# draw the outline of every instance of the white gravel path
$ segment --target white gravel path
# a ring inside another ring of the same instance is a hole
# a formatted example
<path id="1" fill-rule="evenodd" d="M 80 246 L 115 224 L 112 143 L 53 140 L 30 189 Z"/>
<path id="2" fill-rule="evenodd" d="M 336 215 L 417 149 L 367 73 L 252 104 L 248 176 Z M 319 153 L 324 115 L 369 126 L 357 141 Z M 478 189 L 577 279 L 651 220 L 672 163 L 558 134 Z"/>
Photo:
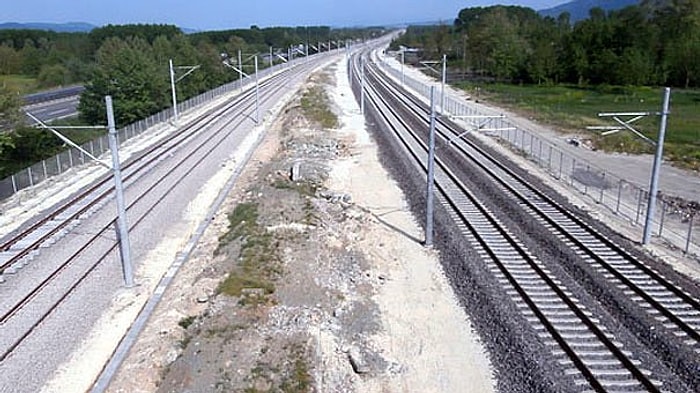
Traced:
<path id="1" fill-rule="evenodd" d="M 350 158 L 333 161 L 329 184 L 329 189 L 352 194 L 354 203 L 367 209 L 387 224 L 377 225 L 355 246 L 372 257 L 374 275 L 384 275 L 389 277 L 373 299 L 379 306 L 383 331 L 371 338 L 383 356 L 405 366 L 400 372 L 390 377 L 390 383 L 373 379 L 359 380 L 359 392 L 457 392 L 461 391 L 492 392 L 495 386 L 489 360 L 445 276 L 436 253 L 426 249 L 416 240 L 424 237 L 423 232 L 413 216 L 399 187 L 379 163 L 377 148 L 365 127 L 364 119 L 350 89 L 346 67 L 337 66 L 335 78 L 337 86 L 331 97 L 341 113 L 340 121 L 343 126 L 338 132 L 354 138 L 353 154 Z"/>

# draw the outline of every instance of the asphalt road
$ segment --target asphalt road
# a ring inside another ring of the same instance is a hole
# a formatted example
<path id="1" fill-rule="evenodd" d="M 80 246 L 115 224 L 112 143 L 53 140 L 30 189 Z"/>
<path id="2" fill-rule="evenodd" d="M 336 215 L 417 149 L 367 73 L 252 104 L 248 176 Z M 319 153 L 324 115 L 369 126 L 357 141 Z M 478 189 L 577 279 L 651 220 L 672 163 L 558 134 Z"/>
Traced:
<path id="1" fill-rule="evenodd" d="M 75 95 L 70 97 L 35 104 L 23 107 L 23 111 L 30 113 L 44 122 L 48 122 L 73 117 L 78 115 L 78 109 L 77 111 L 80 95 Z M 32 124 L 36 123 L 32 119 L 27 116 L 27 123 Z"/>

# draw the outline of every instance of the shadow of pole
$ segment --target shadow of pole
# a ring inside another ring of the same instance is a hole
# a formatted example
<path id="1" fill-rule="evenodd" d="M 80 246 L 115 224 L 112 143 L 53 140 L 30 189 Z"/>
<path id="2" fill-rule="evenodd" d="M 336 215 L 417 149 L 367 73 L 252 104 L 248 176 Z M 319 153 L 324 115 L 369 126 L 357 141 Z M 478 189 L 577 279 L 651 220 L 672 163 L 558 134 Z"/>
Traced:
<path id="1" fill-rule="evenodd" d="M 389 229 L 418 244 L 423 244 L 423 240 L 417 238 L 404 230 L 389 222 L 382 218 L 382 216 L 396 212 L 404 211 L 401 209 L 396 209 L 383 213 L 379 214 L 375 213 L 369 208 L 357 205 L 357 207 L 373 216 L 380 223 Z"/>

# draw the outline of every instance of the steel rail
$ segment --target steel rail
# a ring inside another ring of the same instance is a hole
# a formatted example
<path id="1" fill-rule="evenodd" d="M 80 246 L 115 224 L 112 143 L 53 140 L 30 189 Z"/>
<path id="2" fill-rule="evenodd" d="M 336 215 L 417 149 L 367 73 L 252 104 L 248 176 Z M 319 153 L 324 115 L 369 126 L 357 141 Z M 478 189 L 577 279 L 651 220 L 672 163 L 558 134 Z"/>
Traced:
<path id="1" fill-rule="evenodd" d="M 6 269 L 27 256 L 56 234 L 65 229 L 69 224 L 83 215 L 113 192 L 114 188 L 111 184 L 111 175 L 107 174 L 102 176 L 86 190 L 71 198 L 55 209 L 49 214 L 22 231 L 3 242 L 0 246 L 0 251 L 8 251 L 22 240 L 30 236 L 46 226 L 46 224 L 60 217 L 61 222 L 18 251 L 10 258 L 0 264 L 0 275 Z M 123 170 L 133 169 L 124 177 L 124 181 L 129 181 L 157 161 L 168 155 L 183 142 L 194 137 L 208 125 L 227 111 L 232 110 L 244 100 L 254 97 L 254 92 L 251 88 L 235 97 L 235 100 L 225 102 L 221 104 L 192 120 L 180 131 L 174 135 L 180 139 L 165 138 L 141 152 L 135 157 L 127 161 L 123 166 Z M 286 78 L 286 69 L 282 73 L 278 73 L 263 81 L 263 87 L 280 79 Z M 71 212 L 66 218 L 60 216 L 81 202 L 89 197 L 93 198 L 75 212 Z M 109 185 L 107 189 L 95 196 L 95 192 L 105 185 Z M 166 150 L 153 154 L 158 150 L 163 148 Z"/>
<path id="2" fill-rule="evenodd" d="M 175 189 L 180 181 L 185 178 L 207 158 L 208 153 L 219 146 L 249 118 L 243 116 L 233 116 L 222 126 L 217 128 L 213 135 L 207 138 L 174 166 L 167 171 L 166 175 L 160 177 L 135 199 L 130 204 L 128 208 L 132 208 L 151 192 L 171 174 L 175 173 L 186 161 L 206 146 L 208 147 L 191 166 L 176 179 L 168 189 L 164 190 L 140 217 L 130 225 L 130 230 L 135 229 L 152 211 L 158 204 Z M 46 320 L 75 289 L 88 278 L 90 274 L 115 250 L 117 243 L 115 242 L 74 281 L 63 294 L 56 299 L 46 312 L 38 318 L 7 348 L 0 355 L 0 362 L 6 359 L 42 322 Z M 107 231 L 113 227 L 116 218 L 111 220 L 105 225 L 65 261 L 61 265 L 58 269 L 45 279 L 38 286 L 0 317 L 0 322 L 4 325 L 8 320 L 31 302 L 52 280 L 56 279 L 65 268 L 98 239 L 102 238 Z M 286 87 L 286 78 L 278 78 L 271 83 L 269 88 L 261 92 L 261 102 L 265 103 L 274 97 L 276 93 Z M 254 107 L 254 93 L 246 96 L 249 101 L 238 113 L 242 113 Z M 212 147 L 213 136 L 220 136 Z M 303 71 L 307 67 L 301 67 Z"/>
<path id="3" fill-rule="evenodd" d="M 555 236 L 560 235 L 568 240 L 567 245 L 579 250 L 593 260 L 595 265 L 601 267 L 618 281 L 610 285 L 623 284 L 643 301 L 643 307 L 648 314 L 653 309 L 671 321 L 677 328 L 695 342 L 691 345 L 698 351 L 700 344 L 700 302 L 670 280 L 665 278 L 613 241 L 517 174 L 513 170 L 472 141 L 464 137 L 464 131 L 447 120 L 439 118 L 437 132 L 471 164 L 481 169 L 494 182 L 500 185 L 503 192 L 513 197 L 530 214 L 543 222 L 545 227 Z M 427 125 L 428 108 L 423 102 L 401 91 L 400 87 L 394 82 L 390 81 L 401 102 L 409 106 Z M 676 314 L 670 307 L 680 310 L 677 299 L 685 305 L 682 315 Z M 656 294 L 650 294 L 642 287 L 641 282 Z M 466 145 L 455 143 L 455 136 Z M 657 286 L 661 286 L 664 291 L 660 294 Z M 663 294 L 666 300 L 658 300 Z M 612 279 L 603 276 L 608 282 Z M 638 278 L 641 273 L 645 278 Z M 644 305 L 652 305 L 651 309 Z"/>
<path id="4" fill-rule="evenodd" d="M 605 386 L 598 380 L 606 375 L 597 375 L 586 364 L 558 330 L 554 323 L 549 322 L 549 318 L 527 291 L 518 282 L 516 276 L 502 260 L 504 254 L 493 247 L 494 240 L 488 241 L 486 237 L 493 236 L 496 232 L 531 270 L 535 272 L 540 282 L 544 282 L 569 309 L 605 347 L 634 377 L 642 387 L 650 391 L 659 391 L 656 385 L 615 344 L 598 326 L 557 283 L 519 243 L 471 193 L 447 167 L 440 158 L 435 161 L 440 171 L 437 184 L 443 199 L 459 219 L 460 223 L 486 252 L 491 262 L 497 265 L 499 270 L 558 344 L 576 366 L 576 367 L 596 391 L 607 391 Z M 384 95 L 389 95 L 388 91 L 372 93 L 372 90 L 380 90 L 379 83 L 371 78 L 367 87 L 370 102 L 377 108 L 381 105 L 382 109 L 376 112 L 385 119 L 385 124 L 393 128 L 404 147 L 413 157 L 413 161 L 419 164 L 423 171 L 427 170 L 424 157 L 427 147 L 421 137 L 411 130 L 415 128 L 408 124 L 405 119 L 407 113 L 400 114 L 393 109 L 391 104 L 384 102 L 380 105 Z M 467 198 L 471 206 L 480 212 L 481 218 L 477 220 L 467 218 L 467 214 L 463 211 Z M 410 142 L 397 131 L 395 124 L 401 124 L 406 131 L 419 147 L 412 147 Z M 471 223 L 474 222 L 489 222 L 491 229 L 478 228 Z M 451 186 L 457 192 L 452 194 L 448 191 Z M 391 118 L 386 112 L 392 113 Z M 420 154 L 415 150 L 420 149 Z"/>

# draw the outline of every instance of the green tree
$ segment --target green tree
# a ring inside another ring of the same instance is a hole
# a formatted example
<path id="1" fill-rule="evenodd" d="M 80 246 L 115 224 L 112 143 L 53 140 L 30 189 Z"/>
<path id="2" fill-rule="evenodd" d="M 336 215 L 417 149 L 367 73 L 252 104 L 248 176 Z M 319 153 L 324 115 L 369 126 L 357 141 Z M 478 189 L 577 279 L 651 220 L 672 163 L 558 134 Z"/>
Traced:
<path id="1" fill-rule="evenodd" d="M 20 73 L 21 65 L 21 59 L 19 55 L 13 48 L 4 44 L 0 46 L 0 75 L 16 74 Z"/>
<path id="2" fill-rule="evenodd" d="M 67 68 L 60 64 L 56 64 L 54 65 L 46 65 L 42 66 L 41 70 L 37 78 L 40 86 L 44 88 L 49 88 L 53 87 L 66 85 L 71 82 L 70 77 L 70 73 Z"/>
<path id="3" fill-rule="evenodd" d="M 527 60 L 527 72 L 530 79 L 538 84 L 547 83 L 553 81 L 557 73 L 557 55 L 555 45 L 555 43 L 543 39 L 534 43 Z"/>
<path id="4" fill-rule="evenodd" d="M 188 37 L 184 35 L 173 36 L 171 40 L 173 51 L 173 59 L 175 65 L 188 66 L 194 66 L 201 65 L 200 58 L 197 48 L 194 47 Z M 206 75 L 203 74 L 201 70 L 196 70 L 183 79 L 177 84 L 178 94 L 183 97 L 191 97 L 205 91 L 209 88 L 218 85 L 208 85 L 206 79 Z M 177 70 L 176 75 L 178 76 L 182 74 L 183 70 Z"/>
<path id="5" fill-rule="evenodd" d="M 0 133 L 0 161 L 5 161 L 6 151 L 13 149 L 15 146 L 14 142 L 10 134 L 6 133 Z M 4 168 L 2 167 L 4 166 L 0 165 L 0 169 Z"/>
<path id="6" fill-rule="evenodd" d="M 173 47 L 168 37 L 164 36 L 158 36 L 154 41 L 152 47 L 152 56 L 155 63 L 161 65 L 168 64 L 168 61 L 174 57 L 174 52 Z"/>
<path id="7" fill-rule="evenodd" d="M 522 65 L 525 53 L 529 50 L 526 43 L 519 34 L 518 29 L 518 22 L 510 19 L 505 9 L 501 7 L 495 7 L 492 12 L 487 13 L 480 22 L 483 30 L 482 35 L 486 35 L 490 37 L 486 43 L 488 45 L 485 49 L 486 53 L 486 63 L 491 74 L 495 76 L 499 79 L 511 79 L 516 76 L 518 70 Z"/>
<path id="8" fill-rule="evenodd" d="M 655 82 L 655 73 L 653 61 L 648 53 L 635 47 L 629 47 L 624 50 L 615 68 L 616 70 L 615 83 L 623 85 L 642 86 Z"/>
<path id="9" fill-rule="evenodd" d="M 14 144 L 12 138 L 12 134 L 19 125 L 22 118 L 20 110 L 21 106 L 21 102 L 18 95 L 0 84 L 0 157 L 4 157 L 6 149 L 14 147 Z"/>
<path id="10" fill-rule="evenodd" d="M 24 44 L 20 52 L 22 60 L 22 74 L 30 76 L 37 76 L 41 68 L 42 62 L 42 57 L 40 51 L 36 47 L 33 41 L 29 40 L 25 40 Z"/>
<path id="11" fill-rule="evenodd" d="M 670 69 L 670 76 L 675 84 L 687 88 L 691 86 L 700 84 L 700 32 L 692 34 L 688 34 L 683 38 L 673 42 L 668 47 L 667 53 L 668 57 L 667 59 Z"/>
<path id="12" fill-rule="evenodd" d="M 22 127 L 12 134 L 12 145 L 7 147 L 4 158 L 11 162 L 21 162 L 25 164 L 36 162 L 59 152 L 63 143 L 60 139 L 47 130 L 28 127 Z"/>
<path id="13" fill-rule="evenodd" d="M 443 54 L 447 54 L 451 50 L 452 44 L 452 35 L 449 27 L 441 24 L 437 27 L 432 35 L 433 38 L 430 43 L 431 44 L 428 50 L 430 52 L 432 52 L 434 58 L 441 58 Z"/>
<path id="14" fill-rule="evenodd" d="M 4 86 L 0 84 L 0 133 L 5 133 L 13 130 L 20 124 L 22 116 L 20 111 L 21 107 L 21 101 L 17 93 L 10 90 Z"/>
<path id="15" fill-rule="evenodd" d="M 246 41 L 242 38 L 238 36 L 231 36 L 228 40 L 224 47 L 224 51 L 229 57 L 237 62 L 238 51 L 245 52 L 247 48 Z"/>
<path id="16" fill-rule="evenodd" d="M 106 118 L 104 102 L 104 96 L 111 95 L 114 102 L 115 118 L 119 126 L 123 126 L 144 118 L 167 105 L 168 89 L 168 75 L 159 71 L 149 54 L 151 47 L 146 41 L 140 38 L 130 38 L 125 41 L 118 38 L 111 38 L 106 40 L 97 53 L 97 64 L 91 79 L 86 85 L 86 89 L 81 96 L 79 111 L 82 119 L 91 124 L 106 124 Z"/>
<path id="17" fill-rule="evenodd" d="M 698 63 L 700 56 L 700 3 L 696 0 L 673 0 L 669 1 L 648 1 L 643 4 L 653 16 L 653 20 L 658 27 L 661 46 L 661 53 L 659 57 L 667 73 L 669 84 L 687 87 L 700 85 L 700 71 Z"/>
<path id="18" fill-rule="evenodd" d="M 210 87 L 215 86 L 219 86 L 234 79 L 234 73 L 223 65 L 221 59 L 221 53 L 214 45 L 207 41 L 203 40 L 197 45 L 198 60 L 197 63 L 201 65 L 201 69 L 197 71 L 198 75 L 204 78 L 206 86 Z"/>
<path id="19" fill-rule="evenodd" d="M 89 39 L 94 47 L 100 48 L 104 42 L 112 38 L 119 38 L 123 40 L 127 40 L 131 38 L 138 37 L 151 45 L 159 36 L 171 37 L 183 33 L 177 26 L 161 24 L 129 24 L 127 25 L 109 25 L 93 29 L 89 34 Z"/>

